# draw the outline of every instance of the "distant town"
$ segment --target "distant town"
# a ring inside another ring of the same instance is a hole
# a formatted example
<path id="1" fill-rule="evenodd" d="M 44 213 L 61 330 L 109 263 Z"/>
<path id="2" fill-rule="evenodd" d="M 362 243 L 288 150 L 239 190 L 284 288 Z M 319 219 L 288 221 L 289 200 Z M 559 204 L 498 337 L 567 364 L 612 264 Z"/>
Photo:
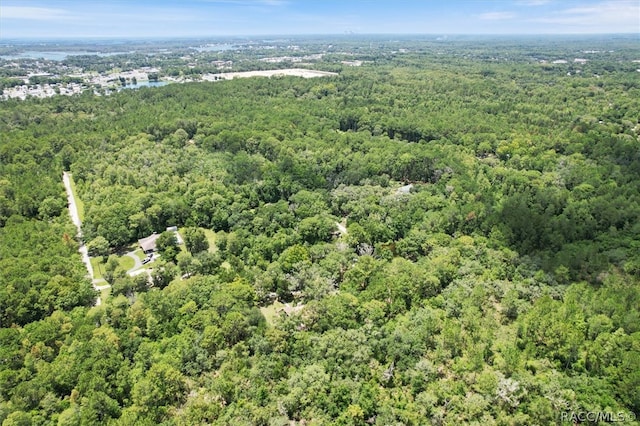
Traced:
<path id="1" fill-rule="evenodd" d="M 482 49 L 483 44 L 493 40 L 486 38 L 480 42 L 468 36 L 450 37 L 420 36 L 362 36 L 346 35 L 316 39 L 312 37 L 273 39 L 244 39 L 144 41 L 52 42 L 40 43 L 17 41 L 0 44 L 0 100 L 38 98 L 60 95 L 72 96 L 85 93 L 101 96 L 125 89 L 162 86 L 167 84 L 203 81 L 219 81 L 237 77 L 292 75 L 303 77 L 315 77 L 332 75 L 348 68 L 379 64 L 399 58 L 418 54 L 431 56 L 435 59 L 444 54 L 455 52 L 455 56 L 489 63 L 504 62 L 521 62 L 536 63 L 546 71 L 554 71 L 569 76 L 597 74 L 605 61 L 610 67 L 613 60 L 628 70 L 640 72 L 640 58 L 634 57 L 633 40 L 629 39 L 629 51 L 622 42 L 615 51 L 592 47 L 598 41 L 583 37 L 573 41 L 581 48 L 568 57 L 566 52 L 550 51 L 546 54 L 528 54 L 526 49 L 512 49 L 508 38 L 496 39 L 503 47 L 494 51 Z M 541 41 L 534 38 L 522 38 L 519 42 L 537 46 Z"/>
<path id="2" fill-rule="evenodd" d="M 113 51 L 116 46 L 109 44 L 80 45 L 76 43 L 8 44 L 0 47 L 0 100 L 42 98 L 60 95 L 74 95 L 89 93 L 100 96 L 126 89 L 161 86 L 172 83 L 182 83 L 198 81 L 216 81 L 243 77 L 262 76 L 293 75 L 306 78 L 334 75 L 335 65 L 346 66 L 361 66 L 365 61 L 353 58 L 354 52 L 334 52 L 332 44 L 316 45 L 301 47 L 286 40 L 266 41 L 255 42 L 223 43 L 217 42 L 196 44 L 169 42 L 155 44 L 151 47 L 144 44 L 134 45 L 134 50 Z M 328 54 L 333 55 L 329 61 L 322 61 Z M 327 68 L 327 64 L 334 64 L 333 68 Z M 321 69 L 312 69 L 319 64 Z"/>

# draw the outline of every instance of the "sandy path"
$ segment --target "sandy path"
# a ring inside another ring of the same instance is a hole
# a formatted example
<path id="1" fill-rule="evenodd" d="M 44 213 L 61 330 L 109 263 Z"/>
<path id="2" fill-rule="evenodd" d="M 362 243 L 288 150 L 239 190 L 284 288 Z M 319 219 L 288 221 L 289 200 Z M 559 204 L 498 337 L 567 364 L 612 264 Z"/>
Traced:
<path id="1" fill-rule="evenodd" d="M 94 275 L 93 270 L 87 248 L 82 239 L 81 222 L 73 193 L 71 187 L 70 178 L 68 172 L 63 172 L 63 182 L 66 190 L 70 215 L 73 223 L 77 229 L 77 237 L 80 242 L 79 252 L 81 253 L 82 260 L 86 267 L 88 272 L 87 276 L 91 279 L 93 287 L 97 291 L 110 287 L 108 284 L 98 285 L 106 282 L 102 280 L 93 279 Z M 97 297 L 96 302 L 96 306 L 101 305 L 101 298 Z"/>

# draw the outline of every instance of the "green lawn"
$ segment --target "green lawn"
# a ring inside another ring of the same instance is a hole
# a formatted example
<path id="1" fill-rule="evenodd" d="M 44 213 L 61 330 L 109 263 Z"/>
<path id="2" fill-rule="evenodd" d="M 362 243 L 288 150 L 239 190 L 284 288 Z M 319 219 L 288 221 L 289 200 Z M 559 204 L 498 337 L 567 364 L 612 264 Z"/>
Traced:
<path id="1" fill-rule="evenodd" d="M 101 257 L 91 257 L 91 263 L 93 268 L 94 274 L 94 279 L 98 279 L 103 278 L 103 274 L 105 269 L 105 263 L 103 263 Z M 135 261 L 129 256 L 123 255 L 118 258 L 119 264 L 119 268 L 125 271 L 127 271 L 135 266 Z M 142 256 L 141 260 L 144 258 Z"/>
<path id="2" fill-rule="evenodd" d="M 101 302 L 103 305 L 109 296 L 110 296 L 111 288 L 109 287 L 110 288 L 106 288 L 100 291 Z"/>
<path id="3" fill-rule="evenodd" d="M 127 271 L 135 266 L 135 263 L 134 259 L 129 256 L 125 255 L 126 256 L 121 256 L 119 259 L 119 264 L 120 268 L 126 271 Z"/>
<path id="4" fill-rule="evenodd" d="M 138 247 L 138 249 L 134 251 L 134 253 L 140 260 L 141 261 L 145 259 L 146 258 L 146 254 L 140 249 Z"/>
<path id="5" fill-rule="evenodd" d="M 216 240 L 216 236 L 215 232 L 209 229 L 201 228 L 204 232 L 206 237 L 209 244 L 209 252 L 213 253 L 217 251 Z"/>
<path id="6" fill-rule="evenodd" d="M 79 217 L 81 222 L 85 221 L 84 220 L 84 205 L 82 201 L 79 197 L 77 191 L 76 185 L 72 175 L 70 174 L 69 173 L 69 178 L 70 182 L 71 190 L 73 194 L 78 212 Z"/>
<path id="7" fill-rule="evenodd" d="M 102 273 L 104 270 L 105 265 L 101 261 L 101 257 L 92 257 L 90 258 L 93 271 L 94 275 L 93 279 L 99 279 L 103 278 Z"/>
<path id="8" fill-rule="evenodd" d="M 279 315 L 276 310 L 284 306 L 281 302 L 275 301 L 274 303 L 268 306 L 262 307 L 260 309 L 261 312 L 270 326 L 273 326 L 275 319 L 279 317 Z"/>

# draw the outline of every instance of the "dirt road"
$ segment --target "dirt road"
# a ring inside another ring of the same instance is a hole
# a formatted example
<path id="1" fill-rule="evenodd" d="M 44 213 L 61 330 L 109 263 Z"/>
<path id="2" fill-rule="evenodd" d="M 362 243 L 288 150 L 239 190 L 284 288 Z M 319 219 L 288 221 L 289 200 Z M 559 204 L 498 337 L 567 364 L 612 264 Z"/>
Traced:
<path id="1" fill-rule="evenodd" d="M 71 187 L 70 176 L 67 172 L 63 172 L 63 182 L 66 190 L 70 215 L 73 223 L 77 229 L 77 237 L 80 242 L 79 250 L 83 262 L 87 268 L 88 276 L 91 280 L 94 288 L 97 291 L 110 287 L 104 280 L 97 280 L 93 279 L 94 275 L 93 270 L 87 248 L 82 238 L 81 223 L 75 199 Z M 99 296 L 96 300 L 96 306 L 101 305 L 101 300 Z"/>

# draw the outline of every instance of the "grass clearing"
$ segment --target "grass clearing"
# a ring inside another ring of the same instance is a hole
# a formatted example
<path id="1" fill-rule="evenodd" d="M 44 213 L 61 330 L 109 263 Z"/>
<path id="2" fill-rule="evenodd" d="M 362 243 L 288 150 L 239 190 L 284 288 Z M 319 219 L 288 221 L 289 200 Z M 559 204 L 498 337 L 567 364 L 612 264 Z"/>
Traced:
<path id="1" fill-rule="evenodd" d="M 77 188 L 72 174 L 69 173 L 69 177 L 70 185 L 73 196 L 75 200 L 77 210 L 80 221 L 83 222 L 84 220 L 84 212 L 85 214 L 84 204 L 80 198 L 79 197 L 77 192 Z"/>
<path id="2" fill-rule="evenodd" d="M 110 296 L 111 291 L 111 287 L 110 287 L 100 290 L 100 294 L 101 304 L 104 305 L 107 300 Z"/>
<path id="3" fill-rule="evenodd" d="M 135 255 L 142 261 L 146 258 L 146 254 L 140 249 L 138 249 L 134 251 L 134 255 Z"/>
<path id="4" fill-rule="evenodd" d="M 211 253 L 215 253 L 218 249 L 216 243 L 216 236 L 215 232 L 209 229 L 201 228 L 204 232 L 206 237 L 209 244 L 209 249 L 207 250 Z"/>
<path id="5" fill-rule="evenodd" d="M 266 320 L 268 325 L 273 326 L 276 319 L 280 316 L 276 311 L 284 306 L 281 302 L 275 301 L 274 303 L 268 306 L 260 307 L 260 310 Z"/>
<path id="6" fill-rule="evenodd" d="M 126 271 L 127 271 L 135 266 L 135 262 L 134 259 L 127 255 L 126 255 L 119 257 L 119 264 L 120 268 Z"/>
<path id="7" fill-rule="evenodd" d="M 105 264 L 101 261 L 101 257 L 91 257 L 90 259 L 94 274 L 93 279 L 99 279 L 103 278 L 103 273 L 105 268 Z"/>
<path id="8" fill-rule="evenodd" d="M 102 262 L 102 257 L 92 257 L 90 258 L 94 273 L 94 279 L 102 279 L 105 271 L 106 263 Z M 134 259 L 126 255 L 118 256 L 119 268 L 125 271 L 132 269 L 135 265 Z M 142 258 L 141 256 L 141 261 L 144 257 L 144 253 Z"/>

